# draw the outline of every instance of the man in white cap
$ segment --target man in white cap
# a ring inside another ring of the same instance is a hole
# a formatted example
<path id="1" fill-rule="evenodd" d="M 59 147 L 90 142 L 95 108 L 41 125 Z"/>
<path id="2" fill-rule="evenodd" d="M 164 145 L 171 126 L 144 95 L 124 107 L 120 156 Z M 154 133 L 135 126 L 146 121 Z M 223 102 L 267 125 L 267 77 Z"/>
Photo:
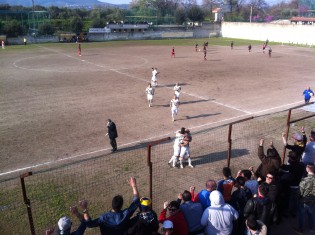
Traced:
<path id="1" fill-rule="evenodd" d="M 167 220 L 163 222 L 162 229 L 162 234 L 165 235 L 169 235 L 173 234 L 173 225 L 172 221 L 168 220 Z"/>
<path id="2" fill-rule="evenodd" d="M 81 222 L 79 226 L 76 231 L 71 232 L 71 230 L 72 222 L 70 218 L 66 216 L 61 217 L 58 222 L 58 235 L 83 235 L 86 229 L 86 226 L 84 218 L 82 214 L 78 212 L 78 210 L 76 206 L 72 206 L 71 208 L 70 206 L 70 212 L 76 216 L 80 221 Z M 54 234 L 54 228 L 53 228 L 46 230 L 46 235 L 50 235 Z"/>

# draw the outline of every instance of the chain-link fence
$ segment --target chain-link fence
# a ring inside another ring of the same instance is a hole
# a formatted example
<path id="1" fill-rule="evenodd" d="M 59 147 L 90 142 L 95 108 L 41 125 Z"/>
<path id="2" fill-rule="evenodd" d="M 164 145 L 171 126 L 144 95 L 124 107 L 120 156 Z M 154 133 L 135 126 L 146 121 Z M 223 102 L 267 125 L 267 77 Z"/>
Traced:
<path id="1" fill-rule="evenodd" d="M 229 164 L 234 176 L 238 170 L 253 166 L 257 168 L 260 162 L 257 153 L 260 138 L 266 139 L 265 147 L 272 140 L 279 153 L 283 153 L 282 132 L 286 132 L 290 135 L 304 126 L 308 134 L 311 129 L 315 129 L 315 115 L 300 109 L 293 109 L 289 111 L 276 113 L 221 126 L 199 131 L 192 131 L 191 154 L 194 169 L 187 167 L 183 169 L 171 168 L 167 164 L 173 153 L 173 139 L 153 144 L 149 152 L 145 143 L 123 149 L 116 153 L 103 155 L 87 159 L 81 159 L 74 162 L 70 160 L 57 163 L 30 170 L 32 175 L 24 177 L 22 181 L 19 176 L 7 175 L 0 180 L 0 210 L 2 217 L 0 224 L 0 234 L 31 234 L 30 224 L 33 220 L 34 234 L 44 234 L 44 230 L 55 225 L 60 217 L 69 214 L 69 207 L 76 204 L 80 199 L 87 199 L 89 203 L 89 211 L 94 219 L 102 213 L 111 209 L 111 201 L 113 196 L 120 194 L 124 196 L 125 202 L 124 207 L 131 202 L 132 191 L 126 180 L 131 176 L 136 176 L 141 196 L 148 196 L 152 193 L 153 208 L 158 214 L 161 210 L 165 201 L 175 200 L 178 194 L 191 186 L 195 186 L 197 192 L 205 187 L 206 180 L 210 179 L 219 180 L 222 176 L 221 169 Z M 89 229 L 86 234 L 99 234 L 98 229 Z M 24 180 L 25 186 L 25 197 L 24 199 L 21 183 Z M 75 228 L 77 221 L 73 219 Z M 28 217 L 31 210 L 32 218 Z"/>

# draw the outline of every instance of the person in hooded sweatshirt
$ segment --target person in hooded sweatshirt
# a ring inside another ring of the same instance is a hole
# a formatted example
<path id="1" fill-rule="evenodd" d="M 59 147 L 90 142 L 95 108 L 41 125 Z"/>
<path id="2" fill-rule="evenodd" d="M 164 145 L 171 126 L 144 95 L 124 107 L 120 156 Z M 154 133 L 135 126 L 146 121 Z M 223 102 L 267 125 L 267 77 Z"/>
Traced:
<path id="1" fill-rule="evenodd" d="M 230 205 L 224 202 L 223 194 L 216 190 L 211 192 L 210 196 L 211 206 L 205 209 L 201 219 L 201 224 L 206 227 L 206 234 L 217 235 L 231 235 L 233 228 L 233 221 L 237 220 L 240 214 Z"/>

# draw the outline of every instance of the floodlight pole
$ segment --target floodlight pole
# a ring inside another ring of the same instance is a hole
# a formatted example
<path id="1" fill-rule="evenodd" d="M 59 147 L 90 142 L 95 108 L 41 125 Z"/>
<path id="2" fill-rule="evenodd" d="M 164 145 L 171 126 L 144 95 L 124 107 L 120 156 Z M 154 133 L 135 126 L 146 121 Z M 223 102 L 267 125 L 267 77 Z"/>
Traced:
<path id="1" fill-rule="evenodd" d="M 252 20 L 252 7 L 251 5 L 250 16 L 250 24 Z"/>

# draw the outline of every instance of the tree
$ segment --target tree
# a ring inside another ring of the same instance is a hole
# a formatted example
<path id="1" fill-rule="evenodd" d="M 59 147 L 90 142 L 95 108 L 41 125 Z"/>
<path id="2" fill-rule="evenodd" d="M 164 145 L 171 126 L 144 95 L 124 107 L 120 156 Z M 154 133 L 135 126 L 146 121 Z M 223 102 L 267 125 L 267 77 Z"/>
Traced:
<path id="1" fill-rule="evenodd" d="M 188 10 L 187 15 L 189 19 L 193 22 L 199 22 L 204 20 L 204 15 L 202 10 L 199 6 L 195 5 L 194 5 L 189 9 Z"/>
<path id="2" fill-rule="evenodd" d="M 4 34 L 5 34 L 9 37 L 16 37 L 20 35 L 24 35 L 25 30 L 26 31 L 21 25 L 19 21 L 15 20 L 11 20 L 4 25 L 3 30 Z"/>
<path id="3" fill-rule="evenodd" d="M 92 20 L 91 27 L 94 28 L 104 28 L 106 25 L 106 23 L 104 19 L 95 18 Z"/>
<path id="4" fill-rule="evenodd" d="M 175 20 L 178 25 L 182 25 L 185 22 L 186 18 L 186 13 L 184 8 L 182 7 L 178 7 L 175 12 Z"/>
<path id="5" fill-rule="evenodd" d="M 82 20 L 80 19 L 82 18 L 77 17 L 73 17 L 70 22 L 71 22 L 70 25 L 73 32 L 78 33 L 82 32 L 83 24 Z"/>
<path id="6" fill-rule="evenodd" d="M 50 23 L 45 23 L 41 25 L 40 25 L 38 29 L 38 33 L 41 35 L 52 35 L 54 34 L 54 30 Z"/>

